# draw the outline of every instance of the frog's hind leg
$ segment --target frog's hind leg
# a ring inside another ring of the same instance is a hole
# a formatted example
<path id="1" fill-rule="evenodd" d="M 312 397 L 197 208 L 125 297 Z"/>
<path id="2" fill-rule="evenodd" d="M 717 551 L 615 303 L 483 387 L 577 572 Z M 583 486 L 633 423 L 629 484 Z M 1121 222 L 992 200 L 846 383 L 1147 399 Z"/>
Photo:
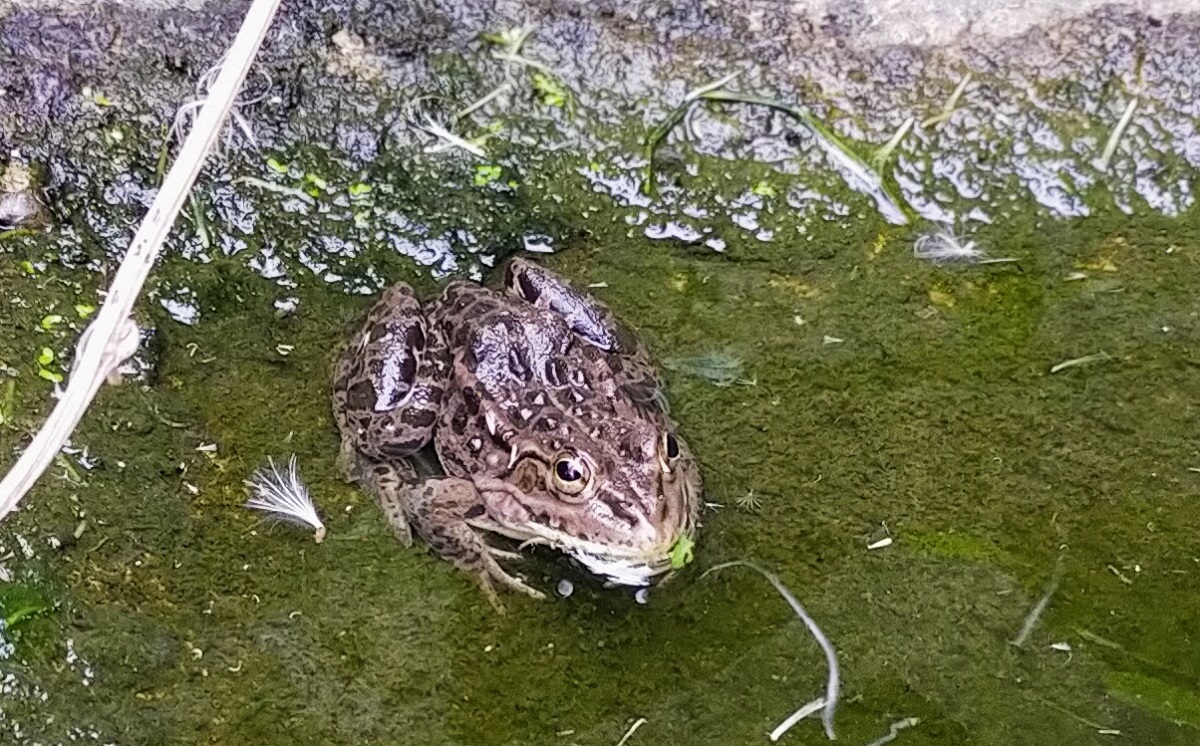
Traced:
<path id="1" fill-rule="evenodd" d="M 424 484 L 411 488 L 406 501 L 409 512 L 408 518 L 416 532 L 439 556 L 452 562 L 458 567 L 475 575 L 490 602 L 499 609 L 503 610 L 492 583 L 498 583 L 510 589 L 540 600 L 545 599 L 545 595 L 503 569 L 493 555 L 504 557 L 506 553 L 493 551 L 468 521 L 471 517 L 482 515 L 485 510 L 478 490 L 471 481 L 455 478 L 429 479 Z"/>
<path id="2" fill-rule="evenodd" d="M 339 356 L 334 373 L 333 410 L 342 441 L 338 463 L 344 477 L 350 481 L 363 481 L 374 492 L 397 537 L 406 545 L 411 545 L 411 536 L 404 505 L 408 485 L 417 479 L 409 458 L 431 442 L 449 373 L 449 360 L 444 338 L 430 323 L 420 302 L 407 284 L 398 283 L 388 288 L 368 313 L 367 321 Z"/>

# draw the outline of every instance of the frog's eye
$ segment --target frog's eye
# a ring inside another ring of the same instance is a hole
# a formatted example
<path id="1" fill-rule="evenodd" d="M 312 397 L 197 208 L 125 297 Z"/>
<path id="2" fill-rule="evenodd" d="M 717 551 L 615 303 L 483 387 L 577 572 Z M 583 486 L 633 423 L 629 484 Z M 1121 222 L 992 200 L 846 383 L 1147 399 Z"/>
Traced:
<path id="1" fill-rule="evenodd" d="M 563 455 L 555 463 L 553 469 L 554 487 L 562 494 L 574 496 L 583 492 L 590 479 L 590 469 L 585 461 L 577 455 Z"/>
<path id="2" fill-rule="evenodd" d="M 666 473 L 670 474 L 673 466 L 680 456 L 680 450 L 678 441 L 672 432 L 667 432 L 662 435 L 660 446 L 660 460 L 662 468 Z"/>

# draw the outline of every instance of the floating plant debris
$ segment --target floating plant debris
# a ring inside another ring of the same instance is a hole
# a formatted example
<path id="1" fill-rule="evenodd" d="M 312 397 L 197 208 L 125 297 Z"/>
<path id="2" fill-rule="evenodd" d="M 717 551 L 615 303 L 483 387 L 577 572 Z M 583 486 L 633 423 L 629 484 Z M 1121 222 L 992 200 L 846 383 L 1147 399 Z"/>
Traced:
<path id="1" fill-rule="evenodd" d="M 268 464 L 255 471 L 246 483 L 253 495 L 245 504 L 247 508 L 264 512 L 277 520 L 299 526 L 309 526 L 315 530 L 314 540 L 319 543 L 323 540 L 326 530 L 307 489 L 299 475 L 296 457 L 293 453 L 285 470 L 281 472 L 272 459 L 268 459 Z"/>

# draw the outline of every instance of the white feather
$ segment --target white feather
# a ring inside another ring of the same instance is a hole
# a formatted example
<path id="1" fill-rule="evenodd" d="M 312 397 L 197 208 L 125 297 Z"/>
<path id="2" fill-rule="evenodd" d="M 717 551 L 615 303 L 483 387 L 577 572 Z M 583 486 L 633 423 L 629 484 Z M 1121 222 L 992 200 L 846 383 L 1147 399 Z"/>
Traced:
<path id="1" fill-rule="evenodd" d="M 295 454 L 290 457 L 286 470 L 280 470 L 270 457 L 267 465 L 256 470 L 245 483 L 250 488 L 252 495 L 245 504 L 247 508 L 264 512 L 275 518 L 292 524 L 308 526 L 315 529 L 322 538 L 325 528 L 308 491 L 299 474 Z"/>
<path id="2" fill-rule="evenodd" d="M 931 261 L 936 264 L 955 262 L 972 263 L 995 263 L 1016 261 L 1010 258 L 991 259 L 987 257 L 985 252 L 979 248 L 975 241 L 956 236 L 948 230 L 940 229 L 934 232 L 920 236 L 914 244 L 914 255 L 918 258 Z"/>

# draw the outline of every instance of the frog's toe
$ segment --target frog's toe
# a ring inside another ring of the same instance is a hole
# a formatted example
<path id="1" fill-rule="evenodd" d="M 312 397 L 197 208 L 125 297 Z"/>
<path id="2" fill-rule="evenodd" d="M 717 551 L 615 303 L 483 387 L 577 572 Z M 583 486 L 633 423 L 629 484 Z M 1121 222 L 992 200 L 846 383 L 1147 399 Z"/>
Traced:
<path id="1" fill-rule="evenodd" d="M 494 580 L 511 590 L 519 592 L 538 600 L 543 600 L 547 598 L 544 593 L 528 585 L 523 581 L 507 572 L 490 556 L 484 556 L 485 571 L 490 580 Z"/>
<path id="2" fill-rule="evenodd" d="M 504 550 L 489 545 L 486 547 L 489 554 L 493 557 L 500 559 L 511 561 L 518 561 L 526 558 L 518 552 L 512 552 Z"/>
<path id="3" fill-rule="evenodd" d="M 498 614 L 505 615 L 507 612 L 495 589 L 490 576 L 486 570 L 479 573 L 479 585 L 489 603 Z"/>

